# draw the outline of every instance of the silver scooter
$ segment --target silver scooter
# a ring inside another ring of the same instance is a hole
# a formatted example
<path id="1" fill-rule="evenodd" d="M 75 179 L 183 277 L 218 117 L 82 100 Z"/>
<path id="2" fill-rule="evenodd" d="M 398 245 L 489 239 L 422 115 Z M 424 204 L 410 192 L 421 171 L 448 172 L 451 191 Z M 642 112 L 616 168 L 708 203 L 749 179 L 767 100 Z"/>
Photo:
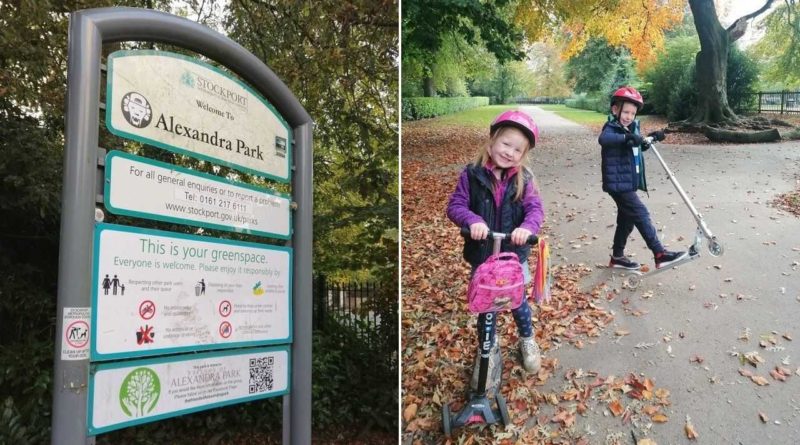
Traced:
<path id="1" fill-rule="evenodd" d="M 723 254 L 723 247 L 709 229 L 701 214 L 696 209 L 670 169 L 669 168 L 655 146 L 656 139 L 651 136 L 644 138 L 644 143 L 649 145 L 651 149 L 663 167 L 670 180 L 683 200 L 686 204 L 698 225 L 697 229 L 695 233 L 694 242 L 690 247 L 687 256 L 676 262 L 662 268 L 655 268 L 646 272 L 641 270 L 635 271 L 625 280 L 624 284 L 631 289 L 636 289 L 640 284 L 642 279 L 671 269 L 696 259 L 700 256 L 700 250 L 704 237 L 708 242 L 708 248 L 709 252 L 712 256 L 717 257 Z"/>

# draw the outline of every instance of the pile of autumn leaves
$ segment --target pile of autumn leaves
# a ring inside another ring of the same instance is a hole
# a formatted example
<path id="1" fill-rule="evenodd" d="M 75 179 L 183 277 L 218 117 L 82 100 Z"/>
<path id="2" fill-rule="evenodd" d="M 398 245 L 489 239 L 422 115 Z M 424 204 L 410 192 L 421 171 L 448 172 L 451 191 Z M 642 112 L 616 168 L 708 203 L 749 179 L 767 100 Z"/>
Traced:
<path id="1" fill-rule="evenodd" d="M 584 266 L 568 264 L 553 267 L 553 299 L 538 307 L 535 316 L 537 341 L 546 356 L 538 374 L 528 375 L 520 366 L 516 350 L 518 335 L 510 313 L 500 314 L 497 333 L 503 349 L 503 392 L 508 404 L 512 425 L 483 428 L 467 428 L 455 432 L 452 441 L 442 436 L 441 409 L 447 403 L 454 413 L 462 408 L 468 388 L 476 345 L 473 316 L 467 311 L 465 297 L 469 271 L 461 256 L 462 242 L 455 227 L 447 219 L 444 211 L 458 174 L 484 137 L 483 131 L 432 127 L 418 124 L 404 127 L 402 182 L 403 186 L 402 341 L 403 436 L 413 444 L 444 443 L 588 443 L 587 431 L 576 426 L 577 417 L 595 409 L 605 410 L 624 424 L 631 423 L 644 432 L 656 423 L 669 421 L 663 409 L 670 404 L 668 389 L 655 387 L 653 381 L 641 375 L 630 374 L 624 377 L 604 376 L 580 369 L 561 370 L 554 351 L 567 343 L 581 349 L 586 341 L 593 342 L 613 320 L 613 315 L 598 305 L 609 292 L 604 283 L 588 292 L 580 290 L 578 282 L 592 270 Z M 562 379 L 559 392 L 545 391 L 543 386 L 552 378 Z M 688 420 L 685 428 L 689 438 L 697 435 Z M 617 439 L 629 443 L 629 437 Z"/>

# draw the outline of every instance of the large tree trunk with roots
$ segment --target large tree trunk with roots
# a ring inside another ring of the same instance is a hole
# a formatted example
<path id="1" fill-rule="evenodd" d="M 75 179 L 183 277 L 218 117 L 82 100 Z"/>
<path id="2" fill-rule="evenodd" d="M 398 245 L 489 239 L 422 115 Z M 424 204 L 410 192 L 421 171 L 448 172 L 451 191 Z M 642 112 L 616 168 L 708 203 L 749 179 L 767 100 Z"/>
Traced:
<path id="1" fill-rule="evenodd" d="M 690 5 L 701 45 L 701 50 L 696 56 L 696 73 L 698 96 L 697 108 L 694 114 L 688 121 L 692 123 L 700 123 L 711 124 L 728 123 L 738 118 L 727 102 L 726 73 L 730 42 L 727 31 L 721 26 L 712 0 L 689 0 Z"/>
<path id="2" fill-rule="evenodd" d="M 702 49 L 696 56 L 696 73 L 698 97 L 697 107 L 693 115 L 685 121 L 675 124 L 680 130 L 697 131 L 703 132 L 709 139 L 717 141 L 748 140 L 776 140 L 780 138 L 777 131 L 763 132 L 756 136 L 748 136 L 747 128 L 764 130 L 763 123 L 752 122 L 739 118 L 729 106 L 727 97 L 726 76 L 730 45 L 744 34 L 749 20 L 767 10 L 774 0 L 769 0 L 757 11 L 738 19 L 727 29 L 723 28 L 719 21 L 713 0 L 688 0 Z M 740 137 L 731 133 L 743 133 Z"/>

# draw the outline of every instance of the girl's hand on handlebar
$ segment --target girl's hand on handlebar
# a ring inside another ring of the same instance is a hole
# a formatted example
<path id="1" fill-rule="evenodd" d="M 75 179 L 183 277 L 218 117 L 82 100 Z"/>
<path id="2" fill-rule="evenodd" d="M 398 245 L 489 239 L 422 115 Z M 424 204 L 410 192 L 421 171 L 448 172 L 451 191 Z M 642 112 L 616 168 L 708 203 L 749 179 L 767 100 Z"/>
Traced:
<path id="1" fill-rule="evenodd" d="M 486 239 L 490 231 L 487 225 L 483 222 L 478 222 L 480 223 L 475 223 L 470 225 L 469 230 L 470 228 L 470 235 L 473 240 L 482 240 Z"/>
<path id="2" fill-rule="evenodd" d="M 511 243 L 515 245 L 521 245 L 526 244 L 529 238 L 533 233 L 529 230 L 521 227 L 517 227 L 511 234 Z"/>

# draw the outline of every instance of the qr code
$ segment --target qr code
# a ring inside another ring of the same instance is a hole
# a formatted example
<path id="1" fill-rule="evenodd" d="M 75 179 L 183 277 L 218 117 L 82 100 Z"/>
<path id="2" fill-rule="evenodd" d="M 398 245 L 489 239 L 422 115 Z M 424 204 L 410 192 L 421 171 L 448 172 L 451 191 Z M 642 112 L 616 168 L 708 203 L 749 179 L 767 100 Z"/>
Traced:
<path id="1" fill-rule="evenodd" d="M 249 361 L 249 369 L 250 373 L 249 384 L 249 393 L 251 394 L 264 392 L 272 390 L 274 382 L 273 377 L 273 371 L 274 357 L 268 356 L 269 357 L 251 358 Z"/>

